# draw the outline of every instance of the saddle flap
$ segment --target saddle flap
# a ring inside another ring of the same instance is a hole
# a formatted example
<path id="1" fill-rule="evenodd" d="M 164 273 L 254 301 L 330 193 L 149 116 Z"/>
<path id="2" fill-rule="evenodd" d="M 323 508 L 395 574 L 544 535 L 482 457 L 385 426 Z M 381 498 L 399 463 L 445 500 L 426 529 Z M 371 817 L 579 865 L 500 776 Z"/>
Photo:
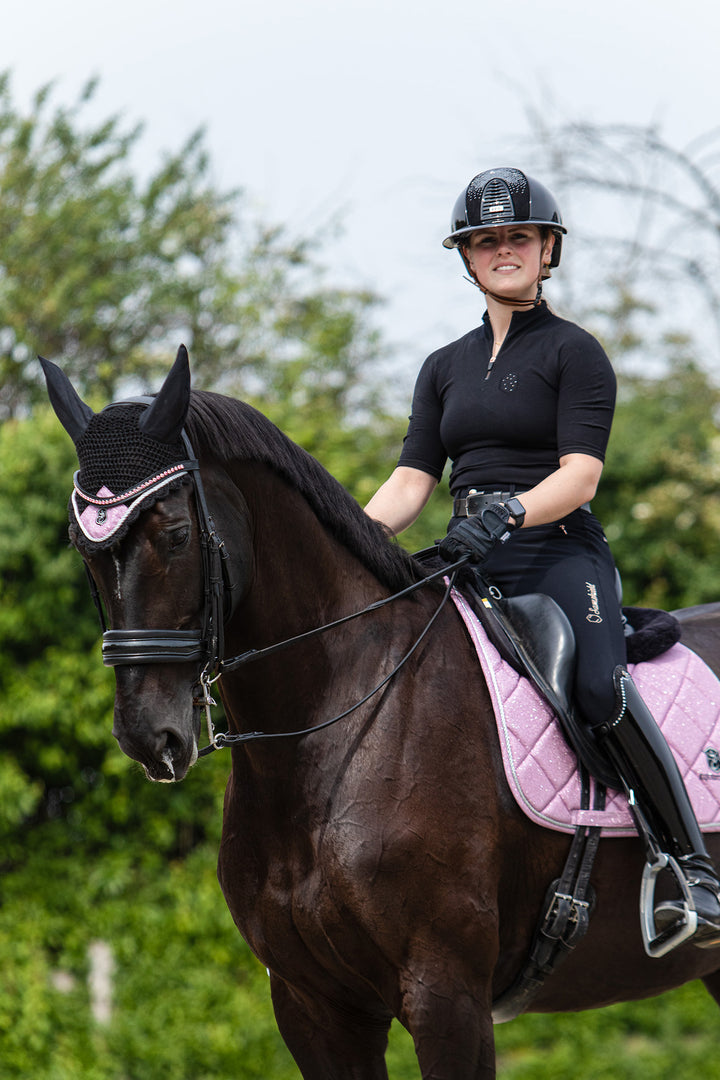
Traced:
<path id="1" fill-rule="evenodd" d="M 574 634 L 567 616 L 553 598 L 543 594 L 526 594 L 501 601 L 511 625 L 524 646 L 527 656 L 542 678 L 549 686 L 564 712 L 569 712 L 574 674 L 575 652 Z"/>
<path id="2" fill-rule="evenodd" d="M 493 590 L 489 587 L 481 593 L 476 586 L 483 584 L 478 579 L 477 583 L 463 583 L 463 593 L 467 596 L 487 635 L 500 654 L 518 673 L 531 679 L 554 710 L 564 717 L 570 715 L 574 674 L 575 644 L 573 630 L 567 617 L 555 600 L 544 594 L 528 594 L 510 598 L 493 596 Z"/>
<path id="3" fill-rule="evenodd" d="M 571 697 L 575 649 L 574 635 L 567 616 L 552 598 L 544 594 L 529 594 L 511 598 L 495 596 L 496 591 L 479 579 L 463 581 L 462 591 L 468 598 L 486 633 L 500 654 L 518 673 L 531 677 L 545 695 L 564 712 L 569 710 Z"/>
<path id="4" fill-rule="evenodd" d="M 565 613 L 553 598 L 545 594 L 529 594 L 508 598 L 490 599 L 490 588 L 485 596 L 464 585 L 464 590 L 488 637 L 503 658 L 520 674 L 530 679 L 555 714 L 567 742 L 594 777 L 607 786 L 618 789 L 621 785 L 615 769 L 590 730 L 576 715 L 573 705 L 575 642 L 573 630 Z"/>

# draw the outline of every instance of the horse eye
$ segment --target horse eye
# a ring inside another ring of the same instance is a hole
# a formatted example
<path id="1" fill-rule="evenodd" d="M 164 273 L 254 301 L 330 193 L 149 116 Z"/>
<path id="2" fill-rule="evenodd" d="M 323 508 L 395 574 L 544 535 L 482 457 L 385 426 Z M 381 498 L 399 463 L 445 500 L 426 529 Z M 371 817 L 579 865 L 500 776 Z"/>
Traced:
<path id="1" fill-rule="evenodd" d="M 171 549 L 176 549 L 185 546 L 188 542 L 190 533 L 188 528 L 181 528 L 173 531 L 169 534 L 169 545 Z"/>

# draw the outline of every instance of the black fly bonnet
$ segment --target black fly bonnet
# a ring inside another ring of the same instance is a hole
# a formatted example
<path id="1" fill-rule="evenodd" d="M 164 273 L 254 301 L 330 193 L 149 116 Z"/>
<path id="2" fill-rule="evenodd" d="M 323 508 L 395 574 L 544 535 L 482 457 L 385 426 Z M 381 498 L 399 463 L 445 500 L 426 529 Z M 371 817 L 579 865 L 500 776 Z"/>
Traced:
<path id="1" fill-rule="evenodd" d="M 70 516 L 82 532 L 81 545 L 91 551 L 111 546 L 122 538 L 139 513 L 186 480 L 188 471 L 195 463 L 188 459 L 188 449 L 181 439 L 170 443 L 162 442 L 145 434 L 138 422 L 154 399 L 148 398 L 141 403 L 121 402 L 109 406 L 90 420 L 86 429 L 75 444 L 80 466 L 74 477 L 74 489 L 71 497 Z"/>
<path id="2" fill-rule="evenodd" d="M 198 465 L 184 427 L 190 392 L 189 361 L 183 346 L 160 392 L 154 397 L 142 397 L 114 403 L 96 414 L 81 400 L 60 368 L 42 359 L 52 405 L 75 444 L 80 467 L 75 474 L 69 510 L 70 522 L 78 527 L 77 546 L 91 553 L 119 543 L 141 512 L 185 482 L 193 483 L 200 531 L 205 589 L 203 626 L 201 630 L 108 630 L 96 586 L 87 570 L 103 630 L 103 661 L 107 665 L 201 661 L 205 664 L 204 676 L 212 674 L 222 656 L 224 611 L 229 596 L 225 574 L 226 552 L 210 518 Z"/>

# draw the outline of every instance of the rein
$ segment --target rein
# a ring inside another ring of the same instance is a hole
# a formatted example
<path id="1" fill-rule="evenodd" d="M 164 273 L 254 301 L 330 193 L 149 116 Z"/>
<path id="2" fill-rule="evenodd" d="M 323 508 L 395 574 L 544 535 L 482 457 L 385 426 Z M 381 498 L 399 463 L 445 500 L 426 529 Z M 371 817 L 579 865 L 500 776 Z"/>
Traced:
<path id="1" fill-rule="evenodd" d="M 250 650 L 227 661 L 220 661 L 218 674 L 211 678 L 201 674 L 201 684 L 204 689 L 210 744 L 198 752 L 198 757 L 206 756 L 218 749 L 246 742 L 267 739 L 299 737 L 324 729 L 343 719 L 359 708 L 384 687 L 402 668 L 422 642 L 442 610 L 449 597 L 459 569 L 468 560 L 466 555 L 460 560 L 395 594 L 342 618 L 260 650 Z M 209 686 L 220 678 L 224 670 L 232 670 L 248 662 L 274 653 L 292 645 L 320 634 L 382 607 L 413 592 L 441 576 L 446 576 L 450 574 L 443 597 L 427 623 L 411 647 L 391 672 L 376 686 L 355 704 L 336 716 L 315 726 L 291 732 L 212 733 L 209 706 L 215 703 L 209 693 Z"/>

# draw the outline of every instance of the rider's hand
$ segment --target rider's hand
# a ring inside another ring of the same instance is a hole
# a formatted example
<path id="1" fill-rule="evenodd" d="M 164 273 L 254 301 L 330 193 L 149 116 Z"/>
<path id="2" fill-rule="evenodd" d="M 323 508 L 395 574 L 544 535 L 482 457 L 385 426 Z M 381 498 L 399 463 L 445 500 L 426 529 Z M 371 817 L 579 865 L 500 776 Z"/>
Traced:
<path id="1" fill-rule="evenodd" d="M 481 514 L 469 517 L 453 528 L 439 544 L 438 550 L 442 558 L 448 562 L 455 562 L 464 555 L 470 555 L 470 562 L 476 564 L 484 563 L 498 542 L 505 542 L 514 528 L 509 522 L 510 514 L 503 504 L 494 504 L 484 509 Z"/>

